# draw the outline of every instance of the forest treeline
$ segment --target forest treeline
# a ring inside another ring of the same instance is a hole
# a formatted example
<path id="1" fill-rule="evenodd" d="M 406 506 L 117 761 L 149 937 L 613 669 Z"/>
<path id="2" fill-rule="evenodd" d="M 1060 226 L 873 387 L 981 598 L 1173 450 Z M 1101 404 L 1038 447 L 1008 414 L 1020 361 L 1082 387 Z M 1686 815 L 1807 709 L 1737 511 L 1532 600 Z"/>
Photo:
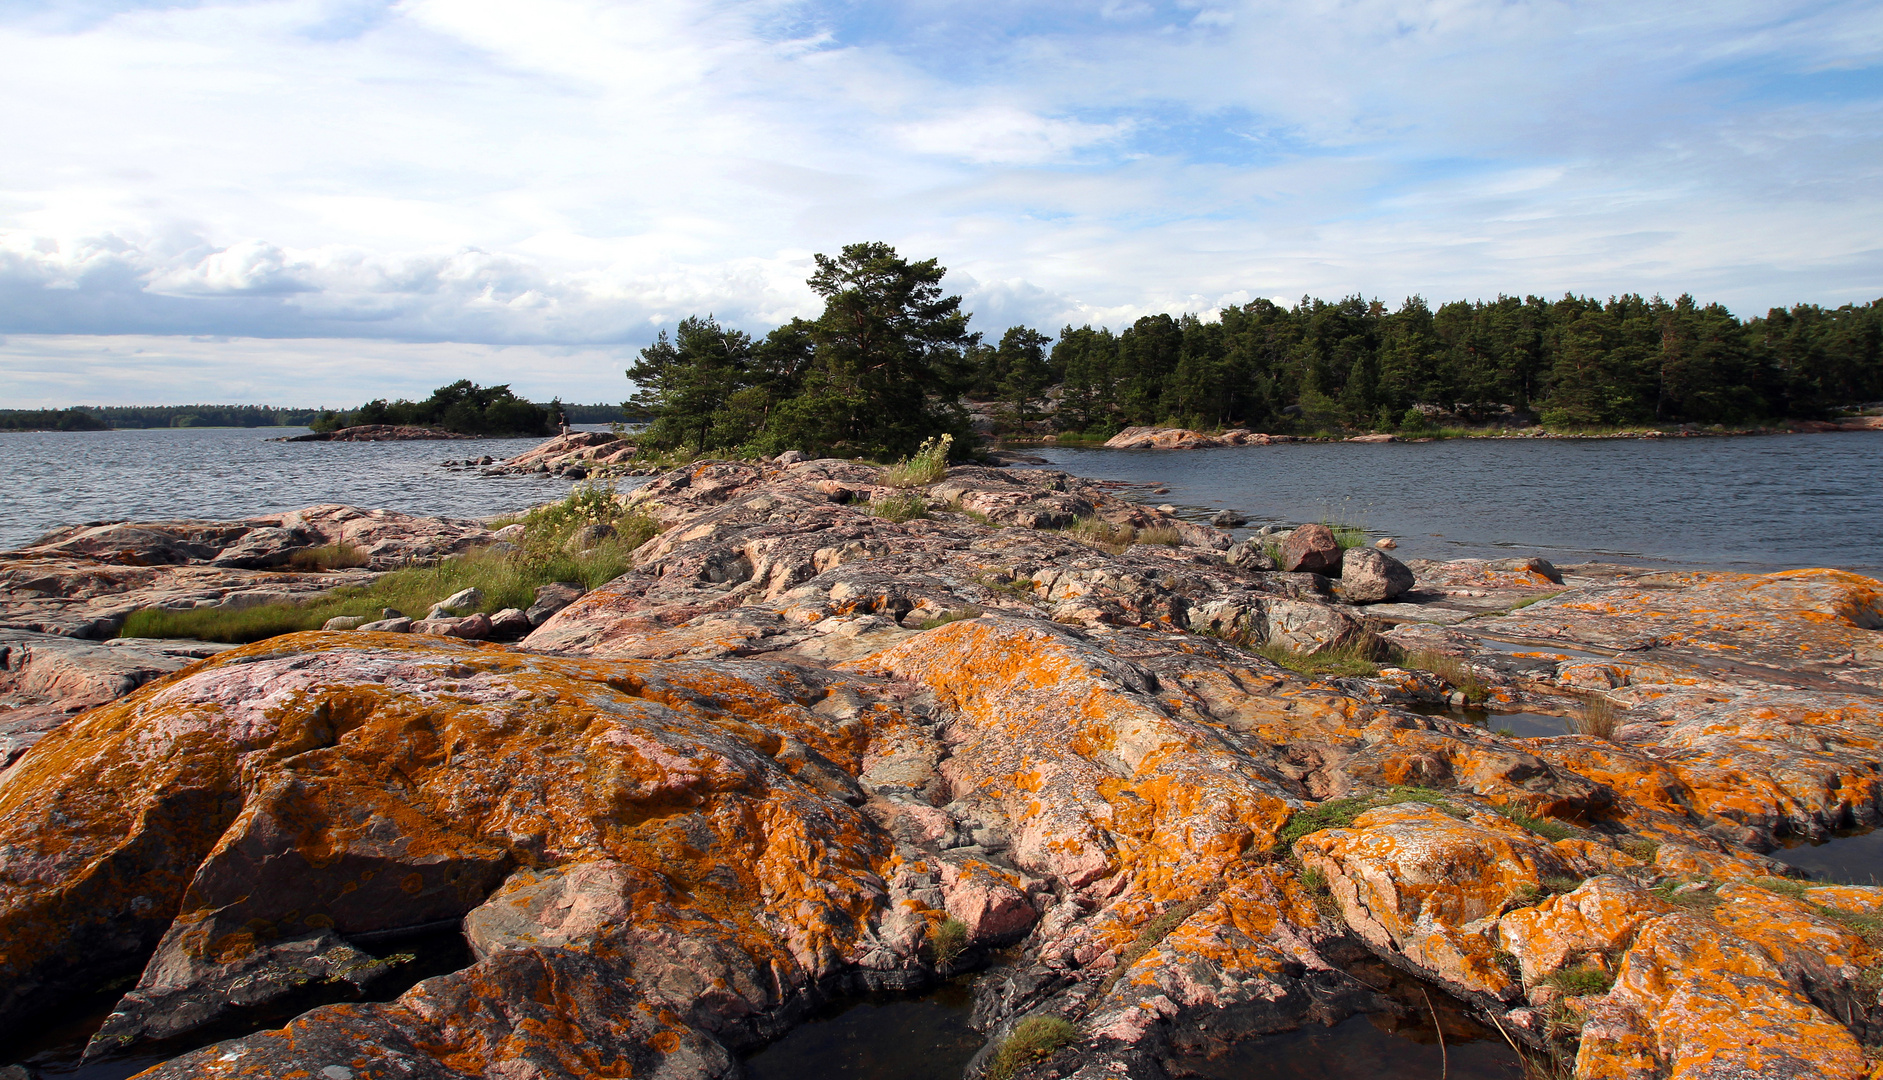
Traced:
<path id="1" fill-rule="evenodd" d="M 323 412 L 308 425 L 315 431 L 331 431 L 355 425 L 403 425 L 438 428 L 455 433 L 482 436 L 546 436 L 554 433 L 562 407 L 558 400 L 542 406 L 518 397 L 507 385 L 481 386 L 470 380 L 460 380 L 436 389 L 429 397 L 421 401 L 376 399 L 348 412 Z"/>
<path id="2" fill-rule="evenodd" d="M 815 320 L 796 319 L 758 338 L 697 315 L 658 337 L 628 374 L 638 388 L 632 403 L 655 417 L 646 441 L 661 448 L 834 451 L 878 456 L 909 453 L 925 436 L 946 431 L 969 443 L 963 398 L 992 403 L 1011 430 L 1104 436 L 1134 423 L 1216 428 L 1247 426 L 1273 432 L 1421 430 L 1435 423 L 1535 419 L 1561 429 L 1657 424 L 1737 425 L 1826 415 L 1841 407 L 1883 398 L 1883 301 L 1831 309 L 1807 303 L 1743 321 L 1721 305 L 1627 295 L 1604 301 L 1576 296 L 1449 302 L 1435 309 L 1416 296 L 1394 309 L 1357 297 L 1332 302 L 1305 297 L 1292 307 L 1261 300 L 1223 310 L 1218 317 L 1147 315 L 1121 331 L 1067 326 L 1055 337 L 1028 327 L 1009 328 L 993 343 L 970 331 L 959 297 L 942 295 L 938 261 L 908 262 L 886 244 L 849 244 L 836 259 L 820 255 L 810 284 L 827 306 Z"/>

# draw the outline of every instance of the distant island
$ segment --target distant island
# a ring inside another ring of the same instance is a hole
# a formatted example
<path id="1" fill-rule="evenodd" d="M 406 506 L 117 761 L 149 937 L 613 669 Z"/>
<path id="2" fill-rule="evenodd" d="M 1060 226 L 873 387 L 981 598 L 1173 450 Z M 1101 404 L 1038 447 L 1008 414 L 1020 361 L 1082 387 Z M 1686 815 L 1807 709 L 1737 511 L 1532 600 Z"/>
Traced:
<path id="1" fill-rule="evenodd" d="M 440 417 L 459 399 L 447 394 L 447 407 L 441 411 L 430 411 L 431 404 L 459 384 L 439 389 L 425 402 L 377 400 L 355 410 L 279 407 L 255 405 L 77 406 L 62 409 L 0 410 L 0 431 L 94 431 L 125 429 L 228 427 L 307 427 L 320 430 L 388 421 L 352 419 L 367 410 L 406 411 Z M 553 425 L 558 408 L 572 424 L 631 422 L 637 415 L 618 404 L 579 404 L 554 401 L 538 408 L 550 410 L 547 421 Z M 509 391 L 507 387 L 484 388 L 465 381 L 478 395 Z M 514 434 L 537 435 L 549 433 L 549 429 L 534 427 Z M 490 423 L 492 416 L 483 406 L 475 422 Z M 447 421 L 440 419 L 425 421 L 442 427 Z"/>

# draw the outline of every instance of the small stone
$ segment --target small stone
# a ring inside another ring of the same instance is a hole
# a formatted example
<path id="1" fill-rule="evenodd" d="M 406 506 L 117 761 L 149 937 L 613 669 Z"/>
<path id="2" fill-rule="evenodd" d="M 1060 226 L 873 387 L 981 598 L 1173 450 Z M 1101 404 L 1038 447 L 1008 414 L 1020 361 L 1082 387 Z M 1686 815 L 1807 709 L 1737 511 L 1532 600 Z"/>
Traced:
<path id="1" fill-rule="evenodd" d="M 788 450 L 775 457 L 776 463 L 782 466 L 797 464 L 805 460 L 805 455 L 799 450 Z"/>
<path id="2" fill-rule="evenodd" d="M 1375 541 L 1375 547 L 1382 550 L 1391 550 L 1396 549 L 1398 545 L 1396 539 L 1389 537 L 1383 537 Z"/>
<path id="3" fill-rule="evenodd" d="M 1210 520 L 1210 524 L 1219 528 L 1237 528 L 1246 524 L 1247 518 L 1231 510 L 1225 509 L 1216 513 Z"/>
<path id="4" fill-rule="evenodd" d="M 496 640 L 513 640 L 525 636 L 534 628 L 528 615 L 520 609 L 506 607 L 490 617 L 491 627 L 489 637 Z"/>
<path id="5" fill-rule="evenodd" d="M 525 612 L 533 626 L 540 626 L 556 613 L 581 596 L 585 590 L 578 583 L 558 582 L 539 587 L 535 594 L 535 601 Z"/>
<path id="6" fill-rule="evenodd" d="M 361 616 L 337 616 L 328 620 L 323 625 L 321 629 L 331 631 L 343 631 L 356 629 L 369 621 L 367 617 Z"/>
<path id="7" fill-rule="evenodd" d="M 1156 508 L 1159 512 L 1167 514 L 1176 514 L 1177 508 L 1171 504 L 1162 504 Z"/>

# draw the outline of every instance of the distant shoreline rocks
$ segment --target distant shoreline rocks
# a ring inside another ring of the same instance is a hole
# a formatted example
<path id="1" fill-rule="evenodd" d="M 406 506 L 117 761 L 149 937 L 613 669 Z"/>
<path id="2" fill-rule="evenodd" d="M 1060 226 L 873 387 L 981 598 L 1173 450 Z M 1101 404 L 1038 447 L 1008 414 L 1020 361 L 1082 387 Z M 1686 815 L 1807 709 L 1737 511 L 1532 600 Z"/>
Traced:
<path id="1" fill-rule="evenodd" d="M 480 437 L 419 426 L 372 424 L 343 428 L 330 432 L 314 432 L 304 435 L 283 437 L 270 441 L 293 442 L 311 442 L 324 441 L 357 442 L 442 440 L 472 440 Z"/>

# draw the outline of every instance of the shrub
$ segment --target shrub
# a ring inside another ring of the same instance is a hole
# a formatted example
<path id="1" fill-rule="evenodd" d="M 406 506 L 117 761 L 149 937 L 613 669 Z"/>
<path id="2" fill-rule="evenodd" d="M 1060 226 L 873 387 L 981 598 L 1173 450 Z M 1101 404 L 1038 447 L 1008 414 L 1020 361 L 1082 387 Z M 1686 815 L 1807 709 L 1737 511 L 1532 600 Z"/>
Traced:
<path id="1" fill-rule="evenodd" d="M 968 942 L 966 925 L 960 920 L 950 917 L 930 927 L 925 943 L 932 963 L 939 967 L 950 965 L 965 951 Z"/>
<path id="2" fill-rule="evenodd" d="M 1137 530 L 1127 525 L 1115 525 L 1095 517 L 1085 517 L 1077 520 L 1064 531 L 1076 539 L 1114 554 L 1121 554 L 1136 539 Z"/>
<path id="3" fill-rule="evenodd" d="M 1014 1027 L 995 1055 L 988 1072 L 990 1080 L 1010 1080 L 1022 1068 L 1035 1062 L 1044 1060 L 1076 1038 L 1076 1027 L 1061 1017 L 1039 1016 L 1022 1019 Z"/>
<path id="4" fill-rule="evenodd" d="M 1572 725 L 1578 733 L 1607 740 L 1612 738 L 1618 725 L 1619 717 L 1613 703 L 1607 698 L 1599 694 L 1590 694 L 1585 699 L 1577 715 L 1572 718 Z"/>
<path id="5" fill-rule="evenodd" d="M 1182 545 L 1181 533 L 1176 529 L 1171 527 L 1158 527 L 1144 530 L 1138 530 L 1132 542 L 1142 544 L 1169 546 L 1174 547 Z"/>
<path id="6" fill-rule="evenodd" d="M 937 438 L 931 438 L 923 442 L 914 456 L 901 459 L 895 464 L 884 468 L 881 479 L 884 485 L 897 488 L 925 487 L 946 477 L 948 456 L 953 439 L 952 435 L 944 434 Z"/>
<path id="7" fill-rule="evenodd" d="M 872 501 L 866 505 L 868 510 L 872 515 L 898 523 L 929 516 L 926 500 L 921 495 L 911 490 Z"/>

